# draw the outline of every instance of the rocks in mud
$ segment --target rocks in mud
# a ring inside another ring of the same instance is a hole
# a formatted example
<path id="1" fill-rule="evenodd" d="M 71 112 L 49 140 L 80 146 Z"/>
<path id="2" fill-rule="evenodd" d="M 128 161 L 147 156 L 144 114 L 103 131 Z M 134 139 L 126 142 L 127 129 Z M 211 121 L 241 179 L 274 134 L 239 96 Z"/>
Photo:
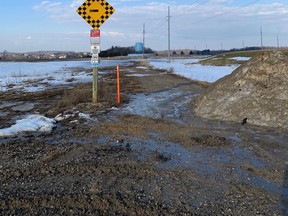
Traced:
<path id="1" fill-rule="evenodd" d="M 231 144 L 225 137 L 221 137 L 209 135 L 204 135 L 200 137 L 193 137 L 192 140 L 197 143 L 196 144 L 204 146 L 226 146 Z"/>
<path id="2" fill-rule="evenodd" d="M 172 160 L 172 155 L 167 154 L 159 152 L 156 152 L 156 160 L 160 162 L 166 162 Z"/>
<path id="3" fill-rule="evenodd" d="M 238 68 L 231 74 L 219 80 L 210 86 L 205 93 L 196 99 L 195 104 L 195 110 L 196 114 L 205 118 L 229 121 L 235 121 L 244 124 L 252 124 L 256 125 L 288 129 L 288 71 L 288 57 L 278 50 L 273 52 L 267 52 L 252 59 Z"/>

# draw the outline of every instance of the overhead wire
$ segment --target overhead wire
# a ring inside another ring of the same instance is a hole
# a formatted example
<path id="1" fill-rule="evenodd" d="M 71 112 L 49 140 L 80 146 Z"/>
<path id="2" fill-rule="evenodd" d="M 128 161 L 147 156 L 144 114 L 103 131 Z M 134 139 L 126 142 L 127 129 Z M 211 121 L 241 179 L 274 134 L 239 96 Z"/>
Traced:
<path id="1" fill-rule="evenodd" d="M 202 0 L 197 0 L 193 2 L 190 4 L 185 6 L 189 6 L 187 9 L 187 7 L 183 9 L 181 9 L 174 11 L 174 14 L 182 13 L 187 11 L 191 9 L 190 7 L 194 5 L 196 3 Z"/>
<path id="2" fill-rule="evenodd" d="M 192 24 L 196 24 L 207 21 L 208 20 L 214 19 L 214 18 L 222 16 L 232 12 L 248 6 L 253 4 L 261 0 L 255 0 L 251 2 L 238 7 L 222 13 L 216 15 L 200 20 L 196 22 L 190 23 Z"/>
<path id="3" fill-rule="evenodd" d="M 189 5 L 190 7 L 188 8 L 182 9 L 180 9 L 174 12 L 175 13 L 182 13 L 191 9 L 192 8 L 190 8 L 192 6 L 196 3 L 202 0 L 196 0 L 190 4 Z M 159 25 L 162 28 L 165 22 L 166 24 L 167 20 L 165 19 L 163 23 L 163 21 L 158 25 L 155 27 L 154 26 L 154 30 L 149 32 L 152 33 L 153 33 L 157 31 L 158 29 L 159 31 Z M 204 4 L 208 2 L 208 0 L 206 0 L 201 4 L 200 4 L 197 6 L 195 7 L 197 8 Z M 182 14 L 180 15 L 174 17 L 174 18 L 177 17 L 182 16 Z M 162 30 L 161 34 L 163 32 Z"/>
<path id="4" fill-rule="evenodd" d="M 191 10 L 191 6 L 194 6 L 192 5 L 194 4 L 188 6 L 190 6 L 190 7 L 185 10 L 182 11 L 182 13 L 184 14 L 177 15 L 172 17 L 175 18 L 173 19 L 178 18 L 186 15 L 190 15 L 192 13 L 186 13 L 188 14 L 183 13 L 185 11 Z M 199 8 L 205 4 L 209 2 L 209 0 L 205 0 L 205 1 L 199 4 L 192 8 L 194 9 L 194 10 Z M 197 0 L 196 2 L 198 2 Z"/>
<path id="5" fill-rule="evenodd" d="M 191 25 L 201 23 L 215 18 L 218 17 L 222 16 L 227 14 L 238 10 L 242 8 L 246 7 L 255 3 L 261 0 L 255 0 L 253 1 L 240 6 L 224 12 L 210 17 L 205 18 L 201 20 L 199 20 L 195 22 L 190 22 L 189 25 Z M 176 29 L 180 29 L 181 27 L 181 25 L 178 25 L 176 28 Z M 187 25 L 184 26 L 187 27 Z"/>
<path id="6" fill-rule="evenodd" d="M 199 20 L 195 22 L 189 23 L 190 24 L 196 24 L 200 23 L 213 19 L 217 17 L 223 16 L 227 14 L 231 13 L 240 9 L 251 5 L 261 0 L 255 0 L 253 1 L 240 6 L 224 12 L 216 15 Z M 191 7 L 188 8 L 178 10 L 175 12 L 173 13 L 183 13 L 172 17 L 174 18 L 178 18 L 186 15 L 190 15 L 192 13 L 186 14 L 184 12 L 191 10 Z M 158 30 L 163 28 L 165 23 L 168 21 L 166 19 L 160 23 L 160 24 L 156 26 L 158 27 L 152 28 L 156 30 L 150 31 L 150 34 L 152 34 Z M 210 1 L 205 1 L 197 5 L 193 8 L 195 10 L 208 2 Z M 190 6 L 194 5 L 195 4 L 201 0 L 195 0 Z M 232 37 L 240 37 L 240 35 L 236 35 Z M 165 30 L 163 29 L 160 34 L 162 34 Z M 253 34 L 245 34 L 245 36 L 251 35 Z M 177 29 L 176 27 L 176 30 L 180 28 L 179 24 Z M 244 36 L 243 34 L 242 37 Z"/>
<path id="7" fill-rule="evenodd" d="M 254 1 L 247 3 L 244 4 L 240 6 L 224 12 L 210 17 L 199 20 L 195 22 L 190 22 L 189 25 L 194 24 L 195 24 L 207 21 L 227 14 L 230 13 L 237 11 L 239 11 L 239 9 L 246 7 L 255 3 L 261 0 L 254 0 Z M 174 30 L 177 30 L 182 28 L 183 26 L 184 25 L 178 22 L 177 22 L 178 24 Z M 176 16 L 173 17 L 176 18 L 183 16 L 187 16 L 191 14 L 191 13 L 187 14 L 184 14 Z M 236 35 L 232 37 L 240 37 L 240 35 Z M 251 35 L 252 35 L 252 34 L 245 34 L 245 36 Z M 208 2 L 205 2 L 201 4 L 204 4 Z M 257 35 L 255 34 L 253 32 L 253 36 L 254 35 Z M 242 37 L 244 36 L 242 33 Z M 218 37 L 220 36 L 221 37 L 219 34 Z M 199 4 L 198 7 L 200 6 Z M 190 7 L 189 9 L 191 9 Z M 185 26 L 187 26 L 186 24 Z M 202 36 L 201 38 L 203 38 Z M 195 8 L 194 9 L 195 11 Z"/>

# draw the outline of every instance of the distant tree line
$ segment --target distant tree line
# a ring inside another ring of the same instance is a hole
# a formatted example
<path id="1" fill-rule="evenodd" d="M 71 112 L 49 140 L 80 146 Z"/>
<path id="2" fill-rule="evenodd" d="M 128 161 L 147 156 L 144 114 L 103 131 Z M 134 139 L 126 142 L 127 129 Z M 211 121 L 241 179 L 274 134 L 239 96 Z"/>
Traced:
<path id="1" fill-rule="evenodd" d="M 261 47 L 258 47 L 257 46 L 253 47 L 239 48 L 240 49 L 235 48 L 228 50 L 212 50 L 208 49 L 202 50 L 191 50 L 185 54 L 184 51 L 179 52 L 181 53 L 176 53 L 176 51 L 173 51 L 172 55 L 182 55 L 180 56 L 189 55 L 216 55 L 218 54 L 231 52 L 244 51 L 261 50 Z M 268 49 L 270 47 L 265 47 L 265 49 Z"/>
<path id="2" fill-rule="evenodd" d="M 211 53 L 212 52 L 208 49 L 204 50 L 201 51 L 197 50 L 192 51 L 192 49 L 189 53 L 189 55 L 210 55 Z M 181 51 L 180 54 L 181 56 L 185 55 L 184 51 Z M 176 51 L 173 51 L 172 55 L 177 55 Z"/>
<path id="3" fill-rule="evenodd" d="M 107 57 L 124 56 L 128 56 L 130 54 L 135 54 L 135 47 L 133 46 L 128 47 L 124 47 L 112 46 L 112 47 L 104 51 L 101 51 L 99 56 L 102 57 Z M 149 48 L 145 48 L 145 54 L 150 54 L 155 52 L 153 50 Z"/>
<path id="4" fill-rule="evenodd" d="M 220 54 L 225 52 L 226 53 L 231 52 L 246 51 L 260 50 L 263 48 L 256 46 L 252 47 L 239 48 L 235 48 L 228 50 L 212 50 L 210 53 L 210 55 L 215 55 Z M 268 49 L 271 47 L 264 47 L 264 49 Z"/>

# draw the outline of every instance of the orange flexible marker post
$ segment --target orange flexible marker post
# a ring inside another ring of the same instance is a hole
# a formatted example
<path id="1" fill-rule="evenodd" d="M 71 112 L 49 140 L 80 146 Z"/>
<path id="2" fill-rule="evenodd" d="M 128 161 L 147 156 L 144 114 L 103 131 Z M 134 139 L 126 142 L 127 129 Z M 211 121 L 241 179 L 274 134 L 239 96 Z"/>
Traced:
<path id="1" fill-rule="evenodd" d="M 117 94 L 118 98 L 117 96 L 118 100 L 118 104 L 122 103 L 121 102 L 120 89 L 120 67 L 121 66 L 117 65 L 117 73 L 116 71 L 117 75 Z"/>

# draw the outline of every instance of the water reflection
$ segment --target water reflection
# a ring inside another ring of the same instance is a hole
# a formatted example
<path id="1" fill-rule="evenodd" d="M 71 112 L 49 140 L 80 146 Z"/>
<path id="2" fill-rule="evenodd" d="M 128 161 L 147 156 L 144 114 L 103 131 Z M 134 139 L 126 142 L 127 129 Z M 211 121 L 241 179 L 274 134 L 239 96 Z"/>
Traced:
<path id="1" fill-rule="evenodd" d="M 282 198 L 283 214 L 284 216 L 288 216 L 288 165 L 286 165 L 286 167 L 283 180 L 283 189 Z"/>

